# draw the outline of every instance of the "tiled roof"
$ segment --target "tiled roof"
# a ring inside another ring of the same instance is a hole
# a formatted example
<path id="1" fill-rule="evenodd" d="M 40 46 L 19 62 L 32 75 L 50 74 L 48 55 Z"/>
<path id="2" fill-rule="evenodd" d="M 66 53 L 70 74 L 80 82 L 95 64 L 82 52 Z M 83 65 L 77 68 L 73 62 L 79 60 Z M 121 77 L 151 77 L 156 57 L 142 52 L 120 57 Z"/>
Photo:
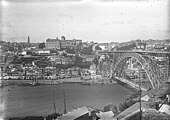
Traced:
<path id="1" fill-rule="evenodd" d="M 71 112 L 69 112 L 65 114 L 59 118 L 57 119 L 60 120 L 73 120 L 79 117 L 88 113 L 89 113 L 89 112 L 86 106 L 84 107 L 82 107 L 75 110 Z"/>

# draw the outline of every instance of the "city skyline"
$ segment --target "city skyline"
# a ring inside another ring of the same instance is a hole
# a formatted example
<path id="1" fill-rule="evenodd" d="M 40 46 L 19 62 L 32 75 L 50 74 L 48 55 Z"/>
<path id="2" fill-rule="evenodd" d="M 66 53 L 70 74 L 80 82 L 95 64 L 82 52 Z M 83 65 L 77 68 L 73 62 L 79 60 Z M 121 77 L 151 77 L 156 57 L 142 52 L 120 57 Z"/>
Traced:
<path id="1" fill-rule="evenodd" d="M 168 11 L 169 7 L 169 3 L 168 0 L 144 0 L 140 2 L 136 0 L 131 2 L 127 2 L 123 1 L 119 2 L 116 0 L 109 0 L 106 2 L 103 0 L 60 0 L 55 1 L 51 0 L 39 0 L 35 1 L 31 0 L 26 2 L 21 0 L 3 0 L 0 5 L 2 10 L 1 15 L 0 24 L 1 28 L 0 35 L 0 39 L 11 42 L 26 42 L 29 35 L 30 37 L 30 42 L 45 42 L 47 38 L 54 38 L 59 37 L 59 38 L 63 35 L 68 39 L 82 39 L 83 41 L 106 42 L 123 42 L 140 38 L 141 39 L 170 39 L 169 20 L 169 15 Z"/>

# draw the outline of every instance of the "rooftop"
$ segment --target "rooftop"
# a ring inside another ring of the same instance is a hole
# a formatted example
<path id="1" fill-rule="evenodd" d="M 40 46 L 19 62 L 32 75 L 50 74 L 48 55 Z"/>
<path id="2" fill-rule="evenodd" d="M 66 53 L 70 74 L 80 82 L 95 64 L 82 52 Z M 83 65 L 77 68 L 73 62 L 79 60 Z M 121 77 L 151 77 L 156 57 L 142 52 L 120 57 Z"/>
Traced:
<path id="1" fill-rule="evenodd" d="M 89 113 L 89 111 L 87 107 L 85 106 L 86 107 L 82 107 L 72 111 L 73 112 L 69 112 L 65 114 L 59 118 L 57 119 L 60 120 L 73 120 L 79 117 L 88 113 Z"/>

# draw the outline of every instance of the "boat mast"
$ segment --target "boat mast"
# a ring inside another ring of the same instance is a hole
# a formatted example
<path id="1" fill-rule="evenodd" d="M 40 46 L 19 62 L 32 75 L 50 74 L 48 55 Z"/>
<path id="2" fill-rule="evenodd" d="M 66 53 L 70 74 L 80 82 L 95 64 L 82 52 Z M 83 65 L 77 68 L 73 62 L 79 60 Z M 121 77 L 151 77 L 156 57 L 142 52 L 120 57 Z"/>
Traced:
<path id="1" fill-rule="evenodd" d="M 65 94 L 65 90 L 63 90 L 64 102 L 64 114 L 66 114 L 66 107 Z"/>
<path id="2" fill-rule="evenodd" d="M 3 68 L 4 67 L 0 66 L 0 75 L 1 73 L 0 78 L 0 88 L 2 86 L 3 74 Z"/>
<path id="3" fill-rule="evenodd" d="M 56 110 L 55 99 L 55 91 L 53 89 L 53 99 L 54 111 L 56 114 Z"/>

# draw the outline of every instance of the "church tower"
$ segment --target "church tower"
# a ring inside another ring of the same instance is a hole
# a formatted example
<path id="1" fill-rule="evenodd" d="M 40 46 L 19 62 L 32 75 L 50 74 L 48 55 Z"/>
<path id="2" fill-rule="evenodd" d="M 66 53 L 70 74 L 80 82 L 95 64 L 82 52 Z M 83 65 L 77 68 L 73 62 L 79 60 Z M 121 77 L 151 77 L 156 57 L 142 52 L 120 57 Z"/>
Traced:
<path id="1" fill-rule="evenodd" d="M 30 43 L 30 39 L 28 35 L 28 43 Z"/>

